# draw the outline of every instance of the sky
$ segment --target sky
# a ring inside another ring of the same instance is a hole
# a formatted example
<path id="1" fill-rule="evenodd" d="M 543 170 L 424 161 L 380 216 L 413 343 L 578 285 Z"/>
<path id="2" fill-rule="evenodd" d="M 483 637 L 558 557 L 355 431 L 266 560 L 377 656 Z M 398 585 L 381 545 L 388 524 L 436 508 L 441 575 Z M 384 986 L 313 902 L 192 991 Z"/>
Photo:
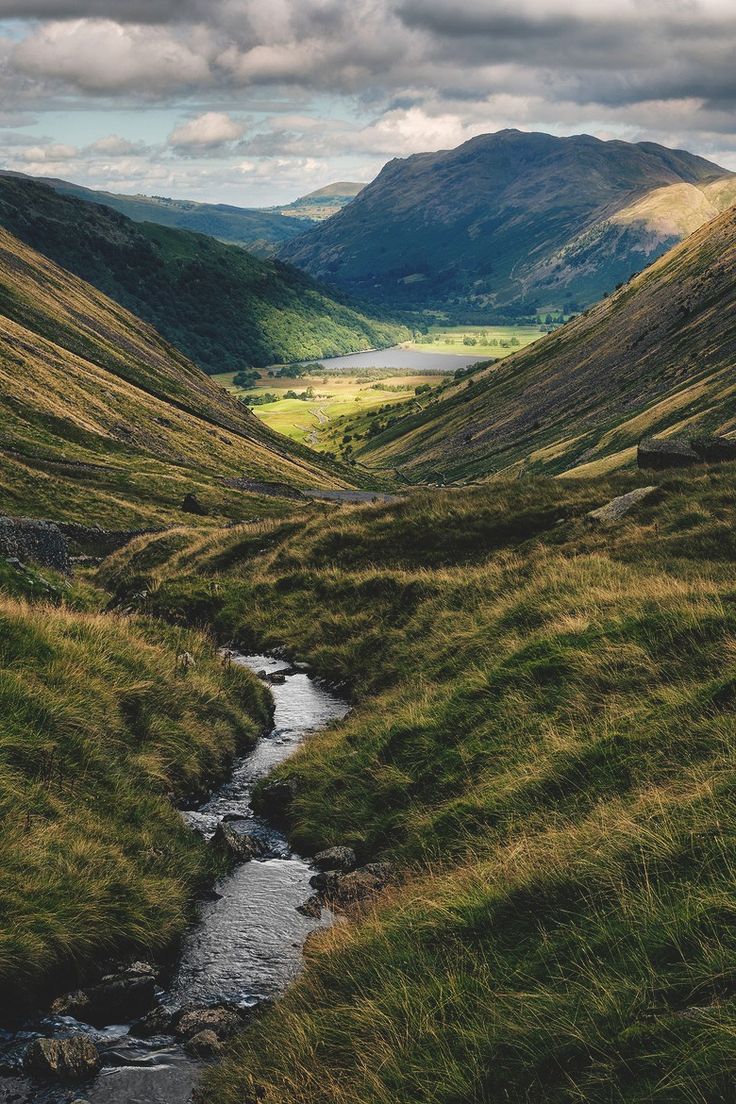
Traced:
<path id="1" fill-rule="evenodd" d="M 736 0 L 289 0 L 0 0 L 0 166 L 34 175 L 59 176 L 96 188 L 256 206 L 277 205 L 336 180 L 370 181 L 390 158 L 455 146 L 476 135 L 509 127 L 565 135 L 586 132 L 604 139 L 648 140 L 693 151 L 736 171 Z"/>

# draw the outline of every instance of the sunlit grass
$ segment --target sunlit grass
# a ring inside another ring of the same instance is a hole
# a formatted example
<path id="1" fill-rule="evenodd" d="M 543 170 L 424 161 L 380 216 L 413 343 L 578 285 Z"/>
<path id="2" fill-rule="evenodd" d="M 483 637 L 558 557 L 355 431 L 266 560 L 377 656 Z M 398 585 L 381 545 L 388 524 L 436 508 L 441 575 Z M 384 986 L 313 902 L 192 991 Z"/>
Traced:
<path id="1" fill-rule="evenodd" d="M 728 468 L 660 477 L 658 496 L 614 528 L 591 529 L 583 514 L 637 484 L 637 476 L 562 481 L 527 479 L 465 491 L 427 492 L 391 507 L 369 506 L 260 525 L 258 535 L 196 534 L 167 559 L 144 540 L 111 560 L 105 582 L 124 591 L 149 579 L 155 587 L 146 607 L 176 621 L 202 620 L 249 645 L 287 646 L 351 689 L 357 707 L 343 724 L 316 735 L 277 773 L 298 781 L 290 825 L 294 844 L 307 851 L 338 842 L 354 845 L 361 858 L 388 857 L 399 863 L 405 884 L 309 948 L 307 971 L 282 1002 L 236 1044 L 232 1058 L 207 1078 L 201 1100 L 244 1101 L 255 1082 L 277 1104 L 484 1104 L 497 1100 L 613 1103 L 706 1104 L 731 1098 L 734 1003 L 733 883 L 736 614 L 734 607 L 734 473 Z"/>
<path id="2" fill-rule="evenodd" d="M 90 966 L 126 951 L 146 955 L 162 951 L 182 932 L 193 892 L 206 875 L 211 859 L 185 826 L 172 800 L 211 785 L 222 775 L 237 748 L 247 746 L 267 720 L 266 696 L 254 679 L 240 669 L 223 670 L 210 640 L 193 632 L 150 625 L 143 620 L 0 598 L 0 856 L 0 980 L 7 1011 L 12 1001 L 30 998 L 53 979 L 71 984 Z M 185 649 L 193 653 L 197 666 L 186 678 L 177 673 L 176 655 Z"/>

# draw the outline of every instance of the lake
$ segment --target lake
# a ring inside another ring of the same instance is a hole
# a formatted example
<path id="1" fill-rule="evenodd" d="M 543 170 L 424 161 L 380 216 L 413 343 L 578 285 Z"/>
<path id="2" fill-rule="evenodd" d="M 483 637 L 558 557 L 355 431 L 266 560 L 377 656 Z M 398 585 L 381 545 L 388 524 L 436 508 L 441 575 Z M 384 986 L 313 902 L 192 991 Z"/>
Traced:
<path id="1" fill-rule="evenodd" d="M 426 352 L 398 347 L 394 347 L 382 350 L 358 353 L 329 358 L 319 358 L 318 363 L 332 371 L 363 369 L 395 369 L 411 371 L 425 371 L 430 370 L 450 373 L 476 363 L 481 359 L 478 355 L 461 355 Z"/>

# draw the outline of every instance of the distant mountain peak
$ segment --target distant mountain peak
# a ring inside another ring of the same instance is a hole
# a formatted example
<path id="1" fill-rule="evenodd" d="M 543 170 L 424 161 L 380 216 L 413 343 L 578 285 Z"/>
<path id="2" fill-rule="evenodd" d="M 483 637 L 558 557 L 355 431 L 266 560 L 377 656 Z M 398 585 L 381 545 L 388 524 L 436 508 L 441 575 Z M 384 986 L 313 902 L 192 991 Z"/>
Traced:
<path id="1" fill-rule="evenodd" d="M 648 220 L 629 219 L 611 231 L 611 220 L 652 193 L 683 184 L 697 191 L 735 175 L 700 156 L 650 143 L 630 143 L 617 139 L 605 141 L 586 134 L 561 137 L 543 133 L 511 129 L 475 136 L 457 148 L 395 159 L 338 214 L 282 246 L 279 256 L 355 295 L 396 306 L 524 314 L 540 303 L 579 308 L 594 301 L 680 240 L 679 230 L 664 234 L 665 219 L 658 218 L 656 233 Z M 673 216 L 668 225 L 696 229 L 695 211 L 722 210 L 716 188 L 704 205 L 693 195 L 672 192 Z"/>

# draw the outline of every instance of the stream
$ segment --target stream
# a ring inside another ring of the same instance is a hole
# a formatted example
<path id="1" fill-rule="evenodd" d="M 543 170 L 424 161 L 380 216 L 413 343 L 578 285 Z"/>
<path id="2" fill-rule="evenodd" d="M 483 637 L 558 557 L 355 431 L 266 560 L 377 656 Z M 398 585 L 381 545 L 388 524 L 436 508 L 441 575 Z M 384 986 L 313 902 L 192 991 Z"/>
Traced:
<path id="1" fill-rule="evenodd" d="M 161 1004 L 172 1010 L 230 1003 L 247 1010 L 281 993 L 301 969 L 303 944 L 312 930 L 333 920 L 325 909 L 320 920 L 304 916 L 296 910 L 313 892 L 308 883 L 314 871 L 308 862 L 291 852 L 285 836 L 252 813 L 250 800 L 254 784 L 292 754 L 306 736 L 345 716 L 350 706 L 300 670 L 270 656 L 233 654 L 233 662 L 265 674 L 285 673 L 285 682 L 271 685 L 275 706 L 273 728 L 248 755 L 237 761 L 229 780 L 197 810 L 182 814 L 193 829 L 209 838 L 223 817 L 260 838 L 265 845 L 265 857 L 241 864 L 220 879 L 209 899 L 200 903 L 197 919 L 184 938 L 179 959 L 164 989 L 157 992 Z M 69 1017 L 50 1016 L 13 1033 L 0 1031 L 0 1060 L 7 1074 L 0 1078 L 0 1104 L 69 1104 L 73 1101 L 91 1104 L 189 1104 L 201 1066 L 170 1035 L 141 1040 L 129 1033 L 130 1024 L 111 1024 L 100 1030 Z M 34 1082 L 14 1070 L 30 1040 L 39 1036 L 62 1037 L 82 1032 L 90 1036 L 102 1053 L 103 1068 L 93 1081 L 71 1084 Z"/>

